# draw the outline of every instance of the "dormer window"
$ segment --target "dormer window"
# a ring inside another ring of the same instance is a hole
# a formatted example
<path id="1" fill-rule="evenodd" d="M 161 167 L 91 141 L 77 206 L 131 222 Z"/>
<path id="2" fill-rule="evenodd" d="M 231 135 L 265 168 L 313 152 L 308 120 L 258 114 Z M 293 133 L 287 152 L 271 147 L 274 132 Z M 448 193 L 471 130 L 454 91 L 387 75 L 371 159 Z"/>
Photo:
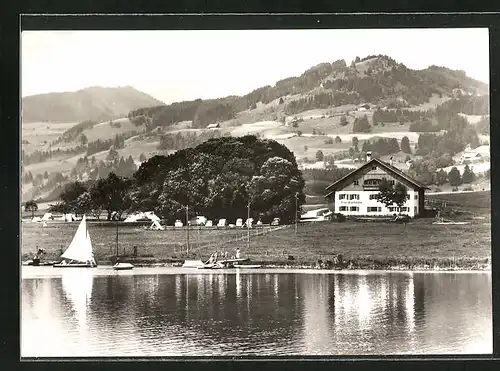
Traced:
<path id="1" fill-rule="evenodd" d="M 359 186 L 359 181 L 358 180 L 354 180 L 353 183 L 353 185 L 357 186 L 358 184 Z"/>

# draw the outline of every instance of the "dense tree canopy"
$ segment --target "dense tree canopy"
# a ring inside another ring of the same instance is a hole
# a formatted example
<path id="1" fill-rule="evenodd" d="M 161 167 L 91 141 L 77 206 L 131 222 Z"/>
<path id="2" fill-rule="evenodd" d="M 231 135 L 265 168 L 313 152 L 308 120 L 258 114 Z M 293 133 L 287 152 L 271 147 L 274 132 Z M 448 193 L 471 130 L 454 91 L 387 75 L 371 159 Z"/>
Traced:
<path id="1" fill-rule="evenodd" d="M 38 206 L 36 202 L 34 200 L 30 200 L 26 202 L 24 206 L 24 210 L 27 212 L 31 212 L 32 216 L 32 219 L 34 216 L 34 211 L 35 213 L 38 209 Z"/>
<path id="2" fill-rule="evenodd" d="M 168 156 L 154 156 L 142 164 L 134 176 L 135 186 L 131 194 L 133 209 L 151 209 L 168 219 L 180 218 L 183 214 L 185 205 L 189 205 L 190 213 L 202 215 L 215 219 L 225 217 L 230 220 L 246 215 L 248 201 L 251 201 L 251 215 L 256 218 L 260 217 L 264 218 L 279 217 L 286 219 L 293 218 L 294 211 L 289 208 L 295 205 L 295 194 L 299 193 L 299 206 L 304 203 L 305 197 L 303 193 L 304 181 L 292 153 L 284 146 L 272 140 L 259 140 L 253 135 L 238 138 L 230 137 L 209 140 L 191 149 L 180 150 Z"/>

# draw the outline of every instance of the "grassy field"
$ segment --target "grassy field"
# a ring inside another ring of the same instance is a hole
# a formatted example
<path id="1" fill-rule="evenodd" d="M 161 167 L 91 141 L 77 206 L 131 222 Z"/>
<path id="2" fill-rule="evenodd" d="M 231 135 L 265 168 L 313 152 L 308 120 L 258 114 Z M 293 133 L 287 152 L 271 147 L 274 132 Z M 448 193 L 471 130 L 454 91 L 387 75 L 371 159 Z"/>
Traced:
<path id="1" fill-rule="evenodd" d="M 491 191 L 480 191 L 478 192 L 460 192 L 445 194 L 430 194 L 426 195 L 426 199 L 441 203 L 446 202 L 446 206 L 457 210 L 469 212 L 476 216 L 489 216 L 491 213 Z"/>
<path id="2" fill-rule="evenodd" d="M 22 124 L 21 139 L 29 143 L 23 143 L 22 147 L 26 153 L 31 153 L 37 150 L 47 150 L 49 147 L 49 143 L 57 139 L 64 132 L 76 124 L 77 123 L 56 123 L 56 124 L 44 122 L 25 122 Z"/>
<path id="3" fill-rule="evenodd" d="M 407 225 L 383 222 L 299 223 L 297 235 L 293 225 L 276 228 L 265 227 L 251 231 L 250 244 L 247 249 L 246 231 L 241 229 L 229 229 L 225 230 L 194 228 L 190 230 L 190 257 L 206 259 L 215 251 L 227 251 L 232 255 L 238 246 L 244 256 L 266 265 L 312 266 L 319 261 L 333 261 L 340 254 L 343 268 L 384 268 L 403 267 L 407 269 L 440 267 L 481 268 L 488 264 L 491 256 L 490 224 L 476 220 L 467 225 L 456 225 L 448 226 L 432 224 L 432 220 L 416 220 Z M 139 227 L 121 225 L 120 230 L 120 254 L 131 254 L 133 247 L 138 246 L 138 254 L 148 258 L 142 258 L 142 263 L 165 262 L 169 259 L 186 257 L 186 230 L 170 228 L 164 231 L 147 231 Z M 79 223 L 53 223 L 44 228 L 40 224 L 22 223 L 22 256 L 24 260 L 35 252 L 37 246 L 46 249 L 48 259 L 56 259 L 69 244 Z M 103 265 L 115 256 L 115 225 L 111 223 L 90 223 L 89 228 L 96 258 Z"/>

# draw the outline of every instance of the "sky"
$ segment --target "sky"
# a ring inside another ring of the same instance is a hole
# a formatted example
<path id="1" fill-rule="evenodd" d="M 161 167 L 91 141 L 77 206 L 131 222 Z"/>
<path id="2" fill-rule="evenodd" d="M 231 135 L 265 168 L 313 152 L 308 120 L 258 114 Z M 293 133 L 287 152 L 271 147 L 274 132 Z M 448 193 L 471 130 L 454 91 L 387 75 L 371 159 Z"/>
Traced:
<path id="1" fill-rule="evenodd" d="M 361 58 L 373 54 L 387 55 L 411 69 L 424 69 L 432 64 L 465 71 L 471 77 L 489 83 L 489 38 L 487 28 L 438 29 L 267 30 L 95 31 L 23 31 L 21 37 L 21 82 L 22 96 L 54 92 L 74 91 L 91 86 L 113 87 L 130 85 L 168 104 L 176 101 L 217 98 L 232 95 L 243 95 L 265 85 L 273 85 L 280 79 L 301 75 L 304 71 L 317 64 L 344 59 L 349 64 L 357 55 Z"/>

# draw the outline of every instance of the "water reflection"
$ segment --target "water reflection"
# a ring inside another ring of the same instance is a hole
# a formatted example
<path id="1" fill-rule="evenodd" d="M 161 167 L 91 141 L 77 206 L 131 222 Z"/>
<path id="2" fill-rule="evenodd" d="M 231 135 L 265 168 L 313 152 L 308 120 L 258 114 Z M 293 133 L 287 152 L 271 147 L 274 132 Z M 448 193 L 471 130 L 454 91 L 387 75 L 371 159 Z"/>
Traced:
<path id="1" fill-rule="evenodd" d="M 62 276 L 62 287 L 65 295 L 71 303 L 75 313 L 74 317 L 77 318 L 79 330 L 86 330 L 87 309 L 91 301 L 92 294 L 93 280 L 92 272 L 87 269 L 74 270 L 68 269 Z"/>
<path id="2" fill-rule="evenodd" d="M 94 277 L 84 270 L 58 278 L 42 279 L 25 279 L 22 283 L 22 355 L 159 355 L 210 355 L 375 354 L 492 352 L 491 319 L 491 276 L 487 274 L 306 274 L 276 273 L 254 274 L 237 272 L 233 274 L 115 275 Z M 45 337 L 43 331 L 50 331 L 53 336 Z"/>

